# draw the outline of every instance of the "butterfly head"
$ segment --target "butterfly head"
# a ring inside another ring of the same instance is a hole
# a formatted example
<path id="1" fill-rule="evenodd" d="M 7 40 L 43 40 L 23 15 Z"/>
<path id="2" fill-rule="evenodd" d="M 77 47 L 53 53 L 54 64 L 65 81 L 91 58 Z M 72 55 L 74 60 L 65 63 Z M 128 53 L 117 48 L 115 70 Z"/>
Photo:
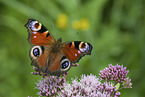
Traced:
<path id="1" fill-rule="evenodd" d="M 62 42 L 62 38 L 61 37 L 56 41 L 59 42 L 61 43 Z"/>

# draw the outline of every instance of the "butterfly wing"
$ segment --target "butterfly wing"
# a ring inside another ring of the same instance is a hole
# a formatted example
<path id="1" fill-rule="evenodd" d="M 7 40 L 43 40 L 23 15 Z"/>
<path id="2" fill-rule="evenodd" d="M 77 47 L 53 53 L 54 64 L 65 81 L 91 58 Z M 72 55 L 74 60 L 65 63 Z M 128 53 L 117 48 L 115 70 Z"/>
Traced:
<path id="1" fill-rule="evenodd" d="M 47 67 L 48 66 L 46 71 L 44 71 L 50 74 L 50 75 L 54 75 L 61 76 L 59 75 L 63 74 L 68 71 L 71 67 L 72 63 L 74 63 L 78 62 L 80 58 L 86 55 L 90 55 L 93 47 L 92 46 L 90 43 L 78 41 L 73 41 L 75 42 L 68 42 L 61 44 L 59 45 L 61 46 L 55 46 L 58 47 L 58 51 L 56 52 L 54 52 L 54 50 L 55 48 L 52 49 L 50 53 L 49 51 L 49 57 L 48 57 L 49 59 L 47 65 L 48 63 Z"/>
<path id="2" fill-rule="evenodd" d="M 30 52 L 30 57 L 32 61 L 32 65 L 36 66 L 39 70 L 49 74 L 51 75 L 55 75 L 60 76 L 62 74 L 63 74 L 69 70 L 71 66 L 71 64 L 70 60 L 67 60 L 69 59 L 65 57 L 63 53 L 62 55 L 62 53 L 58 51 L 59 52 L 53 52 L 53 49 L 49 48 L 51 49 L 45 48 L 44 50 L 43 46 L 36 46 L 32 47 L 32 48 Z"/>
<path id="3" fill-rule="evenodd" d="M 30 57 L 32 61 L 32 63 L 31 64 L 37 67 L 38 67 L 38 69 L 44 72 L 46 71 L 47 67 L 47 63 L 48 59 L 52 44 L 54 44 L 55 40 L 51 33 L 48 31 L 46 27 L 39 22 L 34 19 L 29 19 L 27 23 L 26 22 L 25 26 L 28 30 L 28 40 L 30 44 L 35 45 L 31 48 L 30 53 Z"/>
<path id="4" fill-rule="evenodd" d="M 25 26 L 28 30 L 28 40 L 30 44 L 35 45 L 43 46 L 48 45 L 46 46 L 50 45 L 55 42 L 55 40 L 51 33 L 50 33 L 46 27 L 39 22 L 34 19 L 29 19 L 27 23 L 26 22 Z"/>
<path id="5" fill-rule="evenodd" d="M 62 51 L 67 58 L 73 63 L 75 63 L 79 61 L 82 57 L 86 55 L 90 55 L 93 47 L 92 46 L 90 43 L 79 41 L 76 41 L 72 42 L 68 42 L 64 43 L 62 47 Z"/>
<path id="6" fill-rule="evenodd" d="M 48 67 L 46 71 L 48 73 L 51 75 L 55 75 L 60 76 L 60 75 L 65 73 L 66 72 L 70 69 L 71 65 L 72 64 L 68 58 L 67 58 L 60 52 L 55 53 L 51 52 L 50 55 L 48 63 Z"/>
<path id="7" fill-rule="evenodd" d="M 81 57 L 85 55 L 91 54 L 92 48 L 93 48 L 91 44 L 86 42 L 76 41 L 72 42 L 68 42 L 61 44 L 61 40 L 60 38 L 57 42 L 52 35 L 42 24 L 37 21 L 33 19 L 29 19 L 26 25 L 25 25 L 28 30 L 28 41 L 31 43 L 29 44 L 36 45 L 32 47 L 30 51 L 30 57 L 32 61 L 32 65 L 36 66 L 38 69 L 46 73 L 48 73 L 51 75 L 55 75 L 59 76 L 64 73 L 68 71 L 70 68 L 72 63 L 78 62 Z"/>
<path id="8" fill-rule="evenodd" d="M 41 71 L 45 72 L 47 67 L 47 62 L 49 54 L 48 55 L 49 51 L 50 50 L 46 50 L 49 49 L 44 47 L 44 46 L 33 46 L 30 51 L 30 57 L 32 61 L 32 63 L 31 64 L 35 66 Z"/>

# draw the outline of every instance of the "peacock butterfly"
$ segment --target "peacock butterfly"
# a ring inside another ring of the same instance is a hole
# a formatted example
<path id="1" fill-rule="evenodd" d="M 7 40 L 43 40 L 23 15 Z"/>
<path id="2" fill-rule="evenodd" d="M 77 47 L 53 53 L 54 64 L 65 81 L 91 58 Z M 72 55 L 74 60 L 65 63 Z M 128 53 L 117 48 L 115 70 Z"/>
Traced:
<path id="1" fill-rule="evenodd" d="M 51 75 L 55 75 L 59 76 L 64 73 L 68 71 L 70 68 L 72 64 L 77 62 L 85 55 L 90 55 L 93 47 L 92 46 L 90 43 L 80 41 L 66 42 L 62 43 L 62 39 L 60 38 L 56 41 L 55 39 L 46 27 L 36 20 L 34 19 L 29 19 L 25 26 L 28 30 L 28 39 L 29 43 L 33 45 L 33 46 L 30 51 L 30 57 L 32 62 L 31 64 L 35 66 L 41 71 L 42 71 Z"/>

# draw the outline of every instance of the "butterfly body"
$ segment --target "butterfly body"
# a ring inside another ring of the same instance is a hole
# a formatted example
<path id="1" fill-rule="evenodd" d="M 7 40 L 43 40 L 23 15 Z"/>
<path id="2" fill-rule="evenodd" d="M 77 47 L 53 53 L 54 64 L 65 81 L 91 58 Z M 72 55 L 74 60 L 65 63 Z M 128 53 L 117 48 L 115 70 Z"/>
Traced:
<path id="1" fill-rule="evenodd" d="M 29 43 L 33 45 L 33 46 L 30 51 L 30 57 L 32 61 L 32 63 L 31 64 L 37 67 L 39 70 L 45 72 L 43 73 L 48 73 L 51 75 L 55 75 L 59 76 L 64 73 L 68 71 L 70 68 L 72 63 L 75 63 L 79 61 L 84 55 L 88 55 L 91 54 L 92 49 L 92 45 L 89 43 L 80 41 L 66 42 L 62 43 L 62 39 L 60 38 L 56 41 L 52 35 L 42 24 L 37 21 L 33 19 L 29 19 L 26 25 L 25 25 L 28 30 L 28 39 Z"/>
<path id="2" fill-rule="evenodd" d="M 61 38 L 57 40 L 52 46 L 52 52 L 59 52 L 62 47 L 62 42 L 61 44 L 62 40 Z"/>

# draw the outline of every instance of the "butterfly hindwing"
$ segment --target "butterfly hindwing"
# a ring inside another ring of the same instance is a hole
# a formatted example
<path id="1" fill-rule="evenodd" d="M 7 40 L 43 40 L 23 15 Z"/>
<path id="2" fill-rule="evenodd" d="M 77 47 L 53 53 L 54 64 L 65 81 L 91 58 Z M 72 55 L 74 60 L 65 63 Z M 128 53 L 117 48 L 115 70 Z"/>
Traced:
<path id="1" fill-rule="evenodd" d="M 63 74 L 69 70 L 71 66 L 71 64 L 70 60 L 69 60 L 61 53 L 59 52 L 54 54 L 52 53 L 51 52 L 50 58 L 48 62 L 48 67 L 46 71 L 48 73 L 51 75 L 55 75 L 60 76 L 62 74 Z"/>
<path id="2" fill-rule="evenodd" d="M 33 45 L 40 45 L 38 46 L 51 45 L 53 43 L 54 43 L 55 40 L 51 33 L 48 31 L 46 27 L 39 22 L 34 19 L 29 19 L 25 26 L 28 30 L 28 41 Z"/>
<path id="3" fill-rule="evenodd" d="M 85 55 L 90 55 L 93 47 L 92 46 L 90 43 L 79 41 L 75 41 L 73 42 L 67 42 L 63 44 L 62 48 L 63 52 L 68 59 L 72 62 L 75 63 L 79 61 L 79 58 L 80 60 L 82 56 L 83 57 Z"/>
<path id="4" fill-rule="evenodd" d="M 68 71 L 70 69 L 71 65 L 71 64 L 70 60 L 66 57 L 65 56 L 65 55 L 60 52 L 55 52 L 51 51 L 54 49 L 48 48 L 44 48 L 44 46 L 33 46 L 30 51 L 30 57 L 32 61 L 32 65 L 36 66 L 38 69 L 38 70 L 42 71 L 51 75 L 55 75 L 59 76 L 64 73 Z"/>
<path id="5" fill-rule="evenodd" d="M 45 71 L 47 67 L 47 61 L 49 56 L 47 51 L 48 51 L 50 50 L 46 50 L 48 49 L 43 46 L 33 46 L 30 51 L 30 57 L 32 61 L 32 63 L 31 64 L 35 66 L 41 71 L 45 72 Z"/>

